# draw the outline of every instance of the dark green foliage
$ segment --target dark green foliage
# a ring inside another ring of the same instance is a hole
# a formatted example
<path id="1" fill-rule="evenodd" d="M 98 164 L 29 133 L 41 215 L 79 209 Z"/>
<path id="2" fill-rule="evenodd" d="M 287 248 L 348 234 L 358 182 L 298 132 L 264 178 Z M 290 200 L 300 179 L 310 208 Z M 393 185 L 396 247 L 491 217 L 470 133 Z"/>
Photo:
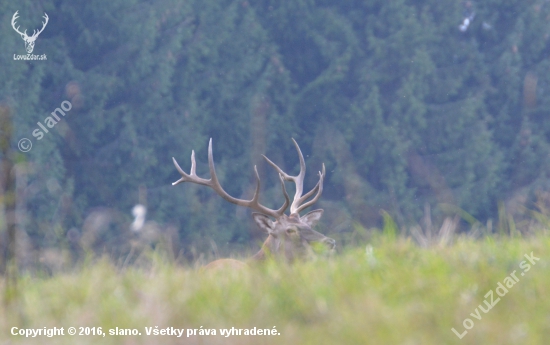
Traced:
<path id="1" fill-rule="evenodd" d="M 139 186 L 147 187 L 148 218 L 177 226 L 183 247 L 207 245 L 210 237 L 220 244 L 247 244 L 251 238 L 261 238 L 245 214 L 205 188 L 186 184 L 173 187 L 169 184 L 179 178 L 170 160 L 174 156 L 187 171 L 192 148 L 196 153 L 199 175 L 207 176 L 207 143 L 212 136 L 217 173 L 229 194 L 246 199 L 252 195 L 253 165 L 257 165 L 263 182 L 262 202 L 276 208 L 284 201 L 274 171 L 260 159 L 264 153 L 291 174 L 297 170 L 297 159 L 290 138 L 298 139 L 308 163 L 307 188 L 314 186 L 322 161 L 328 166 L 323 201 L 367 225 L 381 223 L 380 209 L 388 210 L 400 226 L 419 220 L 424 204 L 451 203 L 480 219 L 497 216 L 496 204 L 521 190 L 523 194 L 548 186 L 548 157 L 550 150 L 548 48 L 550 7 L 543 1 L 519 1 L 459 2 L 453 0 L 389 1 L 324 1 L 302 0 L 285 3 L 270 1 L 161 1 L 115 0 L 90 2 L 49 0 L 37 5 L 25 0 L 20 6 L 21 24 L 36 26 L 45 10 L 51 21 L 37 41 L 36 54 L 47 53 L 48 61 L 13 61 L 11 53 L 23 54 L 23 40 L 5 24 L 4 28 L 0 96 L 13 109 L 18 137 L 31 137 L 32 129 L 66 99 L 74 105 L 67 116 L 26 154 L 28 191 L 24 201 L 28 211 L 24 226 L 36 246 L 68 244 L 64 234 L 72 227 L 80 229 L 88 213 L 99 207 L 113 208 L 131 220 L 130 210 L 139 200 Z M 473 11 L 477 14 L 465 33 L 458 30 L 465 15 Z M 18 8 L 1 3 L 4 24 Z M 334 225 L 337 217 L 326 212 L 327 224 Z"/>

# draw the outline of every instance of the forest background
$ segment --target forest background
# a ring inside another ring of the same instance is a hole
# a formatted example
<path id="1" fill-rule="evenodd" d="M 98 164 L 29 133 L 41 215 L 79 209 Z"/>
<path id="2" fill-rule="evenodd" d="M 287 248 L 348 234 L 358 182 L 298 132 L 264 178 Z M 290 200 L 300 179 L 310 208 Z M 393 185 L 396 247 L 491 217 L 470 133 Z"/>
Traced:
<path id="1" fill-rule="evenodd" d="M 231 195 L 248 199 L 253 193 L 255 164 L 262 180 L 262 202 L 276 208 L 283 200 L 276 173 L 261 159 L 263 153 L 289 173 L 298 171 L 298 159 L 291 138 L 299 142 L 307 162 L 306 190 L 314 186 L 323 161 L 327 169 L 323 195 L 317 206 L 326 210 L 319 231 L 342 241 L 359 228 L 380 226 L 384 209 L 402 230 L 420 221 L 428 208 L 437 220 L 457 211 L 485 224 L 499 217 L 499 206 L 518 218 L 550 192 L 550 61 L 550 4 L 543 0 L 490 0 L 481 2 L 449 0 L 275 1 L 120 0 L 98 1 L 1 1 L 0 99 L 3 111 L 11 113 L 14 122 L 13 149 L 22 137 L 31 138 L 33 149 L 16 155 L 18 234 L 22 244 L 39 252 L 58 247 L 78 252 L 88 232 L 95 231 L 94 245 L 97 249 L 116 242 L 132 221 L 131 207 L 139 203 L 147 205 L 147 220 L 154 220 L 169 237 L 174 251 L 188 258 L 205 251 L 258 248 L 257 242 L 265 237 L 253 224 L 248 213 L 221 199 L 208 188 L 187 184 L 170 186 L 180 177 L 170 159 L 174 156 L 185 170 L 189 171 L 191 150 L 196 152 L 198 176 L 208 177 L 207 156 L 208 138 L 213 138 L 214 160 L 222 184 Z M 33 54 L 47 54 L 47 61 L 14 61 L 13 54 L 25 54 L 24 43 L 10 25 L 14 12 L 19 11 L 18 25 L 29 31 L 40 28 L 45 12 L 50 20 L 36 41 Z M 72 109 L 39 141 L 30 133 L 65 101 L 71 102 Z M 460 29 L 468 17 L 469 25 Z"/>

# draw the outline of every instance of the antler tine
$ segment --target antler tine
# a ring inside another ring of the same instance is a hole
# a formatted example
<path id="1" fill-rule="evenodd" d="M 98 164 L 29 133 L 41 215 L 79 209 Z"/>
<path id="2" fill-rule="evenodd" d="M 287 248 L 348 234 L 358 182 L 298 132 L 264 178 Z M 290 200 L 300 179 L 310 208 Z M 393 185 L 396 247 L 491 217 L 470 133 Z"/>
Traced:
<path id="1" fill-rule="evenodd" d="M 183 182 L 191 182 L 203 185 L 210 186 L 210 180 L 205 179 L 201 178 L 196 175 L 196 168 L 195 155 L 194 150 L 192 150 L 191 159 L 191 167 L 190 174 L 185 173 L 182 169 L 177 162 L 174 157 L 172 157 L 174 165 L 182 177 L 177 181 L 171 184 L 176 185 Z"/>
<path id="2" fill-rule="evenodd" d="M 300 167 L 300 172 L 295 178 L 296 187 L 297 191 L 295 196 L 294 198 L 294 202 L 302 195 L 303 191 L 303 183 L 305 175 L 306 170 L 306 166 L 304 158 L 298 144 L 294 138 L 292 138 L 292 140 L 294 144 L 299 155 Z"/>
<path id="3" fill-rule="evenodd" d="M 12 17 L 12 22 L 11 22 L 13 26 L 16 24 L 16 20 L 19 18 L 18 14 L 18 10 L 17 10 Z"/>
<path id="4" fill-rule="evenodd" d="M 283 192 L 285 198 L 285 202 L 282 207 L 278 210 L 277 209 L 277 213 L 279 213 L 282 215 L 290 203 L 290 199 L 285 186 L 284 179 L 283 175 L 279 173 L 279 176 Z"/>
<path id="5" fill-rule="evenodd" d="M 323 185 L 325 173 L 325 166 L 323 162 L 322 167 L 322 172 L 319 172 L 319 176 L 320 178 L 318 182 L 314 188 L 309 192 L 305 195 L 299 199 L 298 205 L 299 205 L 304 201 L 306 200 L 317 191 L 317 193 L 313 199 L 306 203 L 300 206 L 296 209 L 296 213 L 298 213 L 317 202 L 321 195 L 323 190 Z"/>
<path id="6" fill-rule="evenodd" d="M 194 150 L 192 150 L 191 159 L 192 163 L 190 171 L 191 175 L 195 175 L 196 177 L 196 167 L 195 154 Z"/>
<path id="7" fill-rule="evenodd" d="M 264 155 L 262 155 L 267 162 L 283 176 L 286 181 L 293 181 L 296 185 L 296 191 L 290 210 L 291 214 L 299 212 L 315 203 L 319 198 L 321 194 L 323 186 L 323 181 L 325 173 L 325 168 L 323 163 L 322 173 L 319 171 L 320 179 L 316 186 L 310 191 L 306 195 L 302 196 L 303 190 L 303 185 L 306 169 L 305 161 L 302 153 L 296 140 L 292 138 L 294 144 L 299 155 L 300 167 L 300 173 L 295 176 L 288 175 L 273 162 Z M 303 205 L 301 204 L 317 192 L 317 194 L 314 199 Z"/>
<path id="8" fill-rule="evenodd" d="M 18 25 L 16 29 L 15 25 L 17 24 L 16 22 L 19 17 L 18 15 L 18 11 L 16 11 L 13 16 L 12 19 L 12 23 L 11 21 L 12 26 L 16 32 L 20 34 L 21 35 L 26 35 L 26 31 L 25 29 L 25 33 L 20 32 L 19 29 L 20 25 L 19 27 Z"/>
<path id="9" fill-rule="evenodd" d="M 42 22 L 43 26 L 42 28 L 37 31 L 36 29 L 34 30 L 33 31 L 33 35 L 30 37 L 37 37 L 45 28 L 49 20 L 49 18 L 45 12 L 43 17 L 45 20 L 45 22 Z"/>
<path id="10" fill-rule="evenodd" d="M 45 12 L 43 17 L 45 20 L 45 22 L 42 22 L 43 26 L 42 29 L 40 29 L 36 35 L 37 36 L 44 30 L 49 20 L 49 18 L 47 14 Z"/>
<path id="11" fill-rule="evenodd" d="M 182 178 L 181 178 L 175 182 L 172 183 L 173 186 L 186 181 L 184 177 L 183 176 L 187 176 L 187 175 L 181 168 L 177 162 L 174 157 L 172 157 L 173 163 L 180 174 L 181 175 L 182 175 Z"/>
<path id="12" fill-rule="evenodd" d="M 283 215 L 290 202 L 284 183 L 281 176 L 280 177 L 285 198 L 285 202 L 282 207 L 277 210 L 273 210 L 264 206 L 259 203 L 259 194 L 261 185 L 259 175 L 256 166 L 254 167 L 256 178 L 256 187 L 253 198 L 250 200 L 244 200 L 233 197 L 226 192 L 221 185 L 218 180 L 213 159 L 212 146 L 212 138 L 210 138 L 208 152 L 208 161 L 211 178 L 207 180 L 199 177 L 196 174 L 196 165 L 194 151 L 192 151 L 191 159 L 192 163 L 190 174 L 185 173 L 178 164 L 174 158 L 173 159 L 174 164 L 179 173 L 183 177 L 171 185 L 175 185 L 184 182 L 191 182 L 207 186 L 211 188 L 225 200 L 240 206 L 247 207 L 264 214 L 276 218 L 278 218 Z"/>

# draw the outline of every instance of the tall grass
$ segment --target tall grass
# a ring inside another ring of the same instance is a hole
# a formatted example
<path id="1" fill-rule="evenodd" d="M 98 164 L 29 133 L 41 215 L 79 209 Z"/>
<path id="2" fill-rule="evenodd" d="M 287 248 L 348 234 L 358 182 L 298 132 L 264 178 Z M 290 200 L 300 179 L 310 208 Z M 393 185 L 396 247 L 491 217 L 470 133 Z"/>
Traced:
<path id="1" fill-rule="evenodd" d="M 291 265 L 269 263 L 242 271 L 210 273 L 173 264 L 153 254 L 150 267 L 116 268 L 106 260 L 88 264 L 74 271 L 51 276 L 25 275 L 18 280 L 18 299 L 0 308 L 0 344 L 303 344 L 546 344 L 550 336 L 550 279 L 548 261 L 550 238 L 541 236 L 528 239 L 488 237 L 480 241 L 460 237 L 452 247 L 420 248 L 409 241 L 391 236 L 377 236 L 367 248 L 349 249 L 333 257 Z M 64 327 L 66 335 L 67 327 L 102 327 L 103 332 L 116 328 L 140 330 L 142 336 L 64 336 L 34 339 L 10 335 L 13 326 L 25 328 Z M 469 315 L 483 302 L 485 294 L 515 270 L 520 279 L 498 303 L 478 320 Z M 217 336 L 147 336 L 144 327 L 216 329 Z M 281 334 L 270 336 L 220 336 L 219 328 L 274 328 Z M 541 259 L 523 277 L 519 265 L 530 252 Z M 465 317 L 474 320 L 474 326 L 460 341 L 450 328 L 462 332 Z"/>

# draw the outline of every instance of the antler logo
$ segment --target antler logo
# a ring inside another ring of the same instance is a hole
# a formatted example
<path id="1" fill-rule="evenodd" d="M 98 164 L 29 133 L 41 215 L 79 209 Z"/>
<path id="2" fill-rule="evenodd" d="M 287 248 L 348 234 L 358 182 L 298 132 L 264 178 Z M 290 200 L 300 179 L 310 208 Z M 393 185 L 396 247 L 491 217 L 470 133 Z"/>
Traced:
<path id="1" fill-rule="evenodd" d="M 26 33 L 26 29 L 24 32 L 19 31 L 19 26 L 16 27 L 16 21 L 19 17 L 18 16 L 18 10 L 13 15 L 11 23 L 14 30 L 19 34 L 20 34 L 25 43 L 25 47 L 28 54 L 32 53 L 35 45 L 35 42 L 40 33 L 44 30 L 47 24 L 49 19 L 46 13 L 44 15 L 45 22 L 43 22 L 43 26 L 39 31 L 33 30 L 32 36 L 28 36 Z"/>

